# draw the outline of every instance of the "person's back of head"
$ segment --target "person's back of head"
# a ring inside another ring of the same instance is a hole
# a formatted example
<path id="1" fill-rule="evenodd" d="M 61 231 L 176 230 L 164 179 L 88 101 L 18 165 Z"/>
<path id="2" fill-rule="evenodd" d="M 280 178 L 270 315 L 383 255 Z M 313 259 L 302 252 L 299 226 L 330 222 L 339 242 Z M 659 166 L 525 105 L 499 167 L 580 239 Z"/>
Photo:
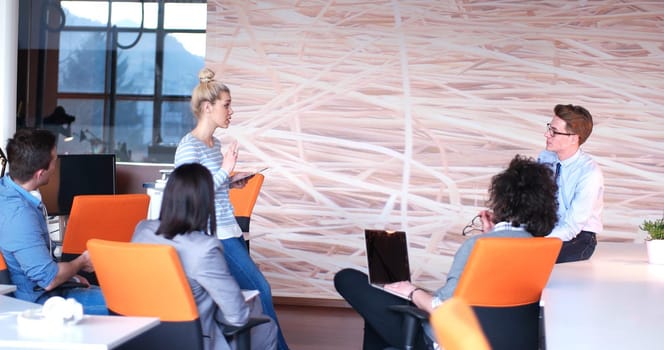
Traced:
<path id="1" fill-rule="evenodd" d="M 492 178 L 489 190 L 489 206 L 493 211 L 495 222 L 507 221 L 515 227 L 525 225 L 528 232 L 535 236 L 545 236 L 551 232 L 557 221 L 557 186 L 551 170 L 547 165 L 539 163 L 531 158 L 516 155 L 511 161 L 508 168 Z"/>
<path id="2" fill-rule="evenodd" d="M 593 126 L 593 121 L 592 116 L 588 110 L 581 106 L 575 105 L 565 105 L 559 104 L 554 107 L 555 115 L 565 121 L 567 132 L 578 135 L 579 139 L 579 145 L 582 145 L 588 138 L 592 132 Z"/>
<path id="3" fill-rule="evenodd" d="M 156 232 L 170 239 L 179 234 L 184 234 L 196 231 L 201 231 L 212 235 L 216 235 L 216 223 L 214 193 L 214 185 L 211 173 L 206 167 L 198 163 L 190 163 L 179 166 L 170 174 L 166 185 L 164 189 L 160 213 L 160 225 Z"/>
<path id="4" fill-rule="evenodd" d="M 15 133 L 13 138 L 9 139 L 6 148 L 11 178 L 20 183 L 26 182 L 32 178 L 36 171 L 43 169 L 48 169 L 52 158 L 52 152 L 55 148 L 57 139 L 53 133 L 44 129 L 20 129 Z"/>

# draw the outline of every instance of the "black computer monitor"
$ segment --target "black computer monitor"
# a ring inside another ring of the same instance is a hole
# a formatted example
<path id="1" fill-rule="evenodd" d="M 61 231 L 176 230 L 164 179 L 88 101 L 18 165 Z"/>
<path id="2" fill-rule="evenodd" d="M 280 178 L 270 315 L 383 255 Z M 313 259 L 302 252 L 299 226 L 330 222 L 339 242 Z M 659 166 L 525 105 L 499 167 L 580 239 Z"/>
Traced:
<path id="1" fill-rule="evenodd" d="M 116 194 L 116 167 L 114 154 L 62 154 L 58 156 L 55 170 L 50 179 L 48 184 L 40 188 L 42 199 L 50 216 L 61 215 L 69 215 L 74 196 L 82 194 Z"/>

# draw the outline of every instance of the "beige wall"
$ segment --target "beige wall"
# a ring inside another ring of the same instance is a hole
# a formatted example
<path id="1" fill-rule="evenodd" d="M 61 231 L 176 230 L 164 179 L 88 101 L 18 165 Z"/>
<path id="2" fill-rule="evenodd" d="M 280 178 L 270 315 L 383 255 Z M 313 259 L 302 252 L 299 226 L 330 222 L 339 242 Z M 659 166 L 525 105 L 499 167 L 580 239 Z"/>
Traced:
<path id="1" fill-rule="evenodd" d="M 363 227 L 402 229 L 408 231 L 415 282 L 430 289 L 440 286 L 461 238 L 460 230 L 484 205 L 488 181 L 517 153 L 535 156 L 544 146 L 544 128 L 556 103 L 577 103 L 589 109 L 595 118 L 595 131 L 583 149 L 595 156 L 605 174 L 605 228 L 600 240 L 642 240 L 637 225 L 644 219 L 663 215 L 664 173 L 664 117 L 664 44 L 664 3 L 653 2 L 633 4 L 599 1 L 477 2 L 469 1 L 393 1 L 335 2 L 229 1 L 209 0 L 207 62 L 231 89 L 235 114 L 224 138 L 237 138 L 241 144 L 240 166 L 249 169 L 270 166 L 252 221 L 252 253 L 271 282 L 275 295 L 338 298 L 330 282 L 334 272 L 343 267 L 365 268 Z"/>

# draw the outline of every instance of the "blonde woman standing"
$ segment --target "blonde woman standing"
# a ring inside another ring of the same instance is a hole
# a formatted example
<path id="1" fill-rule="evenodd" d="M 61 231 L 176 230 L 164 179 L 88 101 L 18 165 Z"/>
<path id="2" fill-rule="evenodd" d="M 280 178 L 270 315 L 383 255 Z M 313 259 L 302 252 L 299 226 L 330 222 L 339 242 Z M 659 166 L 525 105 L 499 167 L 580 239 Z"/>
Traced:
<path id="1" fill-rule="evenodd" d="M 250 256 L 243 238 L 242 232 L 235 219 L 233 208 L 229 198 L 229 188 L 234 187 L 244 187 L 246 180 L 231 184 L 230 177 L 238 158 L 238 145 L 236 141 L 224 148 L 219 139 L 213 136 L 217 128 L 225 129 L 229 127 L 233 111 L 231 107 L 231 94 L 227 86 L 215 79 L 215 72 L 205 67 L 199 74 L 199 83 L 192 92 L 191 109 L 197 120 L 195 128 L 181 139 L 175 154 L 175 167 L 188 163 L 199 163 L 205 166 L 213 176 L 215 192 L 215 201 L 216 233 L 223 246 L 225 259 L 232 274 L 237 281 L 241 289 L 259 290 L 263 312 L 278 323 L 272 300 L 271 287 Z M 279 326 L 278 349 L 283 350 L 289 349 Z"/>

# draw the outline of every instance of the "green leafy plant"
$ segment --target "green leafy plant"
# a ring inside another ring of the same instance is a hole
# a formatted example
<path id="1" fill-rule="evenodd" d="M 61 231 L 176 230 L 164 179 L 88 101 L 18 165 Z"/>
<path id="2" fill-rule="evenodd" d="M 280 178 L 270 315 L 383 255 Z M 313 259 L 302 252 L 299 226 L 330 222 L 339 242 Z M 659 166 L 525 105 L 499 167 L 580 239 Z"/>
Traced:
<path id="1" fill-rule="evenodd" d="M 664 217 L 656 220 L 644 220 L 643 223 L 638 227 L 642 230 L 647 232 L 651 240 L 664 240 Z"/>

